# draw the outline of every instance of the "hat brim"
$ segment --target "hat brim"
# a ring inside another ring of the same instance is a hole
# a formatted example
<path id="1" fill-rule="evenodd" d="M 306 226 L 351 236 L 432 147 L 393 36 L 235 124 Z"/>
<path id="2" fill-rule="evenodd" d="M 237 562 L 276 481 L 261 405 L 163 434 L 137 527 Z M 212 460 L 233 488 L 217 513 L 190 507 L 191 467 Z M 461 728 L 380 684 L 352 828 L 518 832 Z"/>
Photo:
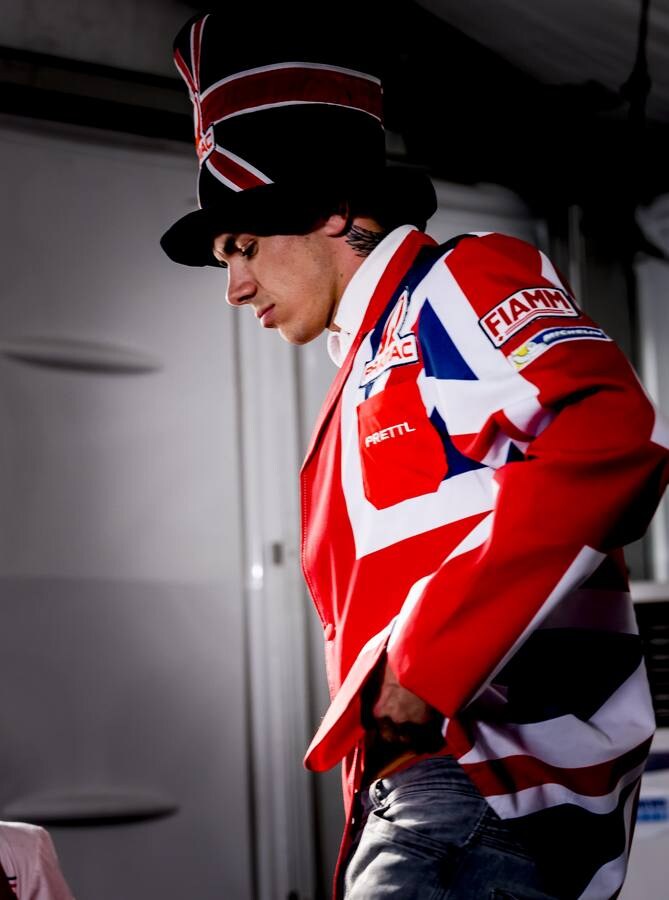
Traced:
<path id="1" fill-rule="evenodd" d="M 191 212 L 179 219 L 161 238 L 161 247 L 173 261 L 190 266 L 219 265 L 212 252 L 212 245 L 215 238 L 224 233 L 237 234 L 246 232 L 261 235 L 299 233 L 309 230 L 318 216 L 318 207 L 314 196 L 298 195 L 295 186 L 271 184 L 234 193 L 217 204 Z"/>
<path id="2" fill-rule="evenodd" d="M 417 168 L 390 165 L 372 175 L 367 173 L 353 184 L 349 178 L 344 183 L 335 178 L 321 180 L 317 186 L 311 181 L 294 184 L 271 184 L 234 193 L 217 205 L 193 211 L 180 218 L 162 237 L 160 243 L 167 256 L 175 262 L 190 266 L 219 265 L 212 251 L 213 239 L 224 233 L 234 234 L 247 233 L 259 235 L 286 234 L 302 234 L 311 230 L 330 204 L 346 198 L 349 193 L 356 198 L 356 205 L 360 212 L 376 213 L 380 220 L 391 219 L 396 225 L 407 223 L 422 227 L 435 210 L 437 204 L 433 185 L 427 173 Z"/>

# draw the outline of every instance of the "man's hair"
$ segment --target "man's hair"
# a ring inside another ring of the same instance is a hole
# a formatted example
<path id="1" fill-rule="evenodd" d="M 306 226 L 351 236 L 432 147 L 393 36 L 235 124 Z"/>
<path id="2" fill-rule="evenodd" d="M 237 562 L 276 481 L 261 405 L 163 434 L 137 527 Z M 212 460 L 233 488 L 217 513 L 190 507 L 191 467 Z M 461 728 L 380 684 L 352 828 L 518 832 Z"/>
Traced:
<path id="1" fill-rule="evenodd" d="M 427 176 L 419 177 L 411 170 L 397 170 L 391 185 L 384 181 L 355 184 L 341 188 L 335 198 L 331 198 L 329 203 L 325 203 L 322 211 L 326 214 L 324 218 L 336 211 L 346 210 L 350 220 L 360 216 L 374 219 L 385 233 L 401 225 L 410 224 L 424 231 L 428 220 L 435 210 L 436 204 L 433 185 Z"/>
<path id="2" fill-rule="evenodd" d="M 333 214 L 340 213 L 351 221 L 357 217 L 366 217 L 374 220 L 385 233 L 401 225 L 410 224 L 425 231 L 427 222 L 436 210 L 437 204 L 434 187 L 427 173 L 417 168 L 388 166 L 385 171 L 355 175 L 334 176 L 329 179 L 313 180 L 307 185 L 294 186 L 289 210 L 284 204 L 276 210 L 271 221 L 263 222 L 261 233 L 273 233 L 278 228 L 284 233 L 306 233 Z"/>
<path id="3" fill-rule="evenodd" d="M 315 229 L 332 215 L 338 213 L 347 220 L 341 234 L 347 234 L 355 218 L 364 217 L 373 220 L 385 234 L 402 225 L 412 225 L 424 231 L 429 218 L 436 211 L 437 203 L 434 188 L 427 174 L 420 170 L 407 167 L 389 167 L 384 171 L 364 174 L 325 178 L 284 187 L 281 198 L 266 208 L 250 211 L 248 217 L 235 224 L 234 231 L 246 231 L 260 235 L 287 234 L 307 234 Z M 271 185 L 256 189 L 258 198 L 276 186 Z M 224 224 L 220 223 L 219 231 L 224 229 Z"/>

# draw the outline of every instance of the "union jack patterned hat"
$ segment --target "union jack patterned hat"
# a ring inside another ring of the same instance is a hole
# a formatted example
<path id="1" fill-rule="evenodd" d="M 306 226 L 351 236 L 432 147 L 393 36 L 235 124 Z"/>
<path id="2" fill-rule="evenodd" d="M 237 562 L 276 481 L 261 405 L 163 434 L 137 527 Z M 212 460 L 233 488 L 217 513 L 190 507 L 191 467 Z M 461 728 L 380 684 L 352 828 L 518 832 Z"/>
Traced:
<path id="1" fill-rule="evenodd" d="M 199 162 L 198 197 L 200 208 L 179 219 L 160 240 L 164 250 L 173 261 L 194 266 L 217 265 L 211 251 L 213 238 L 222 232 L 265 234 L 307 233 L 327 205 L 353 193 L 359 207 L 371 202 L 375 211 L 387 202 L 398 224 L 409 221 L 422 226 L 436 208 L 433 186 L 424 171 L 386 164 L 381 81 L 373 43 L 361 17 L 374 7 L 365 0 L 352 21 L 336 3 L 340 25 L 328 28 L 318 3 L 293 5 L 271 4 L 255 22 L 256 6 L 228 12 L 214 11 L 189 20 L 174 40 L 174 59 L 193 102 L 196 150 Z"/>

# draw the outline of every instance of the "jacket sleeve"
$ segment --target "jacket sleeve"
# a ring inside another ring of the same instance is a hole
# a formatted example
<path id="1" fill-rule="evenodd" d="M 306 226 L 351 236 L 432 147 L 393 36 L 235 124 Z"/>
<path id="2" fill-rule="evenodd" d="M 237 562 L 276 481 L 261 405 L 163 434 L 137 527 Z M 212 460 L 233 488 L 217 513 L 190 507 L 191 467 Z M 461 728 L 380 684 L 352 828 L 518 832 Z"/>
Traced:
<path id="1" fill-rule="evenodd" d="M 388 661 L 402 684 L 449 717 L 473 699 L 556 604 L 595 571 L 607 553 L 640 537 L 645 532 L 667 481 L 669 432 L 654 410 L 634 372 L 619 348 L 575 306 L 568 288 L 544 255 L 521 240 L 493 234 L 462 241 L 441 263 L 440 285 L 447 296 L 443 319 L 450 317 L 479 383 L 462 388 L 488 399 L 475 428 L 458 425 L 452 384 L 433 378 L 434 404 L 460 451 L 496 469 L 494 509 L 435 571 L 412 588 L 401 611 L 388 646 Z M 433 360 L 449 350 L 437 328 L 429 328 L 421 338 L 422 355 Z"/>

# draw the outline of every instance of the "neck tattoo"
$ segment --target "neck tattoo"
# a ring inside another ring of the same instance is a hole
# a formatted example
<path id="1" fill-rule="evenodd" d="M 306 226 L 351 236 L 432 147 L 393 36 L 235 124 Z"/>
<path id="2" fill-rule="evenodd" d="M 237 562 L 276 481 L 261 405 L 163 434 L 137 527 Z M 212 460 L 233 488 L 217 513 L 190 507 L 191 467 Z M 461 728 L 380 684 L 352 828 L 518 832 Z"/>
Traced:
<path id="1" fill-rule="evenodd" d="M 385 232 L 372 231 L 353 224 L 346 236 L 346 242 L 352 247 L 356 254 L 362 257 L 369 256 L 378 244 L 382 241 L 385 236 Z"/>

